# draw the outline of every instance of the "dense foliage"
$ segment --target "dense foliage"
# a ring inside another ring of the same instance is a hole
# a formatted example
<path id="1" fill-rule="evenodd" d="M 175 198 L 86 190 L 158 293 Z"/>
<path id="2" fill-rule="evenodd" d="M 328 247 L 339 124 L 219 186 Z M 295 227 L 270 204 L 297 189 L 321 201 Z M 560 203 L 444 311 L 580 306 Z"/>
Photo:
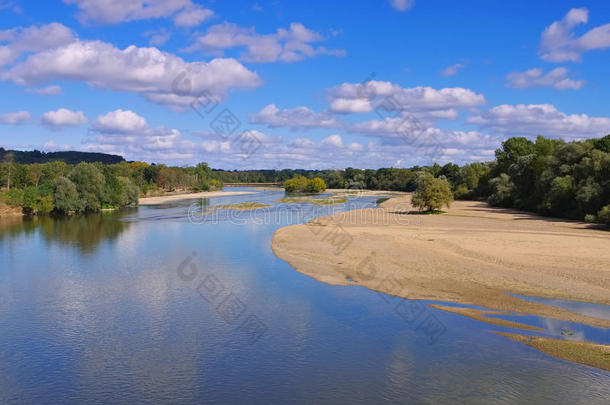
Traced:
<path id="1" fill-rule="evenodd" d="M 309 179 L 303 176 L 296 176 L 291 179 L 284 181 L 284 187 L 287 192 L 294 193 L 319 193 L 323 191 L 327 188 L 326 184 L 322 178 L 316 177 Z"/>
<path id="2" fill-rule="evenodd" d="M 164 165 L 151 165 L 141 162 L 123 162 L 109 165 L 82 162 L 75 165 L 70 165 L 60 161 L 55 161 L 41 164 L 37 163 L 26 165 L 16 163 L 10 153 L 0 165 L 0 202 L 15 207 L 21 207 L 24 213 L 33 214 L 94 212 L 102 210 L 137 205 L 139 195 L 158 194 L 174 191 L 200 191 L 221 188 L 223 182 L 213 178 L 213 173 L 206 163 L 201 163 L 194 167 L 168 167 Z"/>

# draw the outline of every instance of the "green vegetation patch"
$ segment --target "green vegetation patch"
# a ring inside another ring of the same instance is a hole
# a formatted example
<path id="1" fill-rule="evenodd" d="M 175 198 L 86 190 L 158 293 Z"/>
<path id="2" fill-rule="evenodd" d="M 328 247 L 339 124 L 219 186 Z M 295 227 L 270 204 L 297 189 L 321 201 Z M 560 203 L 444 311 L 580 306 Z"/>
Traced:
<path id="1" fill-rule="evenodd" d="M 282 203 L 310 203 L 316 205 L 326 205 L 343 204 L 349 200 L 346 198 L 336 198 L 332 197 L 324 198 L 314 198 L 310 196 L 306 196 L 302 197 L 289 197 L 281 198 L 275 201 Z"/>
<path id="2" fill-rule="evenodd" d="M 311 202 L 315 205 L 328 205 L 341 204 L 345 203 L 349 200 L 345 198 L 329 198 L 325 199 L 311 199 L 313 200 Z"/>
<path id="3" fill-rule="evenodd" d="M 270 205 L 257 202 L 246 202 L 244 203 L 239 203 L 223 205 L 211 207 L 211 208 L 216 209 L 238 210 L 242 211 L 259 209 L 263 208 L 270 207 Z"/>

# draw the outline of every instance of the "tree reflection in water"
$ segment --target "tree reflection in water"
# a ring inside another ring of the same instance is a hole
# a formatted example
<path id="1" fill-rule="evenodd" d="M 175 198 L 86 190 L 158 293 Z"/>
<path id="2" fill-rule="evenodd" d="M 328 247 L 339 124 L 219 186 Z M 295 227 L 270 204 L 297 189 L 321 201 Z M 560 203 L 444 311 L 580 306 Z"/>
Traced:
<path id="1" fill-rule="evenodd" d="M 113 241 L 130 226 L 129 222 L 121 221 L 121 219 L 129 210 L 94 213 L 79 215 L 55 217 L 45 216 L 29 218 L 13 217 L 7 217 L 0 219 L 0 243 L 7 238 L 12 239 L 38 231 L 47 243 L 57 242 L 76 247 L 83 253 L 93 253 L 102 241 Z"/>

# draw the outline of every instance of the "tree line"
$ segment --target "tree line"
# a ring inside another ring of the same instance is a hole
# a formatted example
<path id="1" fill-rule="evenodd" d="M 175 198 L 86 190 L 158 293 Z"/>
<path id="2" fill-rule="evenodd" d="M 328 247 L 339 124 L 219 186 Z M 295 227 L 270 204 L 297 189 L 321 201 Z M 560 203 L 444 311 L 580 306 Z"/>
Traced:
<path id="1" fill-rule="evenodd" d="M 91 212 L 137 205 L 139 196 L 160 195 L 167 192 L 202 191 L 222 188 L 222 182 L 214 178 L 212 170 L 204 162 L 192 167 L 171 167 L 140 162 L 122 162 L 114 164 L 91 163 L 83 162 L 73 165 L 60 161 L 54 161 L 46 163 L 21 164 L 15 162 L 9 154 L 0 165 L 0 202 L 13 207 L 21 207 L 25 214 L 44 214 L 55 213 L 59 214 Z"/>
<path id="2" fill-rule="evenodd" d="M 97 163 L 82 163 L 71 165 L 58 161 L 41 164 L 19 164 L 5 155 L 0 167 L 0 199 L 12 205 L 17 204 L 28 210 L 39 212 L 93 211 L 108 207 L 122 207 L 136 202 L 136 191 L 142 195 L 175 191 L 220 189 L 223 183 L 283 183 L 287 180 L 303 177 L 308 180 L 320 178 L 328 188 L 359 188 L 376 190 L 415 191 L 421 181 L 421 172 L 447 182 L 454 199 L 486 200 L 492 205 L 526 210 L 544 215 L 610 224 L 610 135 L 603 138 L 569 142 L 540 136 L 534 141 L 521 137 L 508 138 L 495 153 L 495 160 L 488 162 L 477 162 L 459 166 L 453 163 L 401 168 L 318 170 L 287 169 L 281 170 L 224 170 L 210 169 L 206 163 L 185 167 L 174 167 L 136 162 L 122 162 L 108 165 Z M 445 189 L 440 183 L 430 181 L 429 176 L 424 180 L 438 189 Z M 295 188 L 306 187 L 302 179 L 295 182 Z"/>

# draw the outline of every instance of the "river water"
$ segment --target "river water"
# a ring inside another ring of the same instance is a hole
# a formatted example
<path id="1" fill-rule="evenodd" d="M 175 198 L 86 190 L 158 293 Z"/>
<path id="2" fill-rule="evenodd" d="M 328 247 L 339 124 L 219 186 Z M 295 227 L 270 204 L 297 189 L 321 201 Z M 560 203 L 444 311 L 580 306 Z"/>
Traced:
<path id="1" fill-rule="evenodd" d="M 203 206 L 255 201 L 272 205 L 258 212 L 216 211 L 207 216 L 186 215 L 194 209 L 191 201 L 62 219 L 44 218 L 0 227 L 0 403 L 155 403 L 275 404 L 544 403 L 608 403 L 610 398 L 610 372 L 559 360 L 490 332 L 495 331 L 520 332 L 432 309 L 420 301 L 407 301 L 354 286 L 330 286 L 303 275 L 272 254 L 271 239 L 275 229 L 335 211 L 376 206 L 376 197 L 352 198 L 348 205 L 318 206 L 304 204 L 283 205 L 277 202 L 284 192 L 254 190 L 257 194 L 211 198 Z M 569 338 L 610 343 L 609 330 L 533 317 L 518 320 L 545 328 L 544 336 L 562 337 L 570 329 Z M 610 308 L 597 306 L 594 311 L 610 314 Z"/>

